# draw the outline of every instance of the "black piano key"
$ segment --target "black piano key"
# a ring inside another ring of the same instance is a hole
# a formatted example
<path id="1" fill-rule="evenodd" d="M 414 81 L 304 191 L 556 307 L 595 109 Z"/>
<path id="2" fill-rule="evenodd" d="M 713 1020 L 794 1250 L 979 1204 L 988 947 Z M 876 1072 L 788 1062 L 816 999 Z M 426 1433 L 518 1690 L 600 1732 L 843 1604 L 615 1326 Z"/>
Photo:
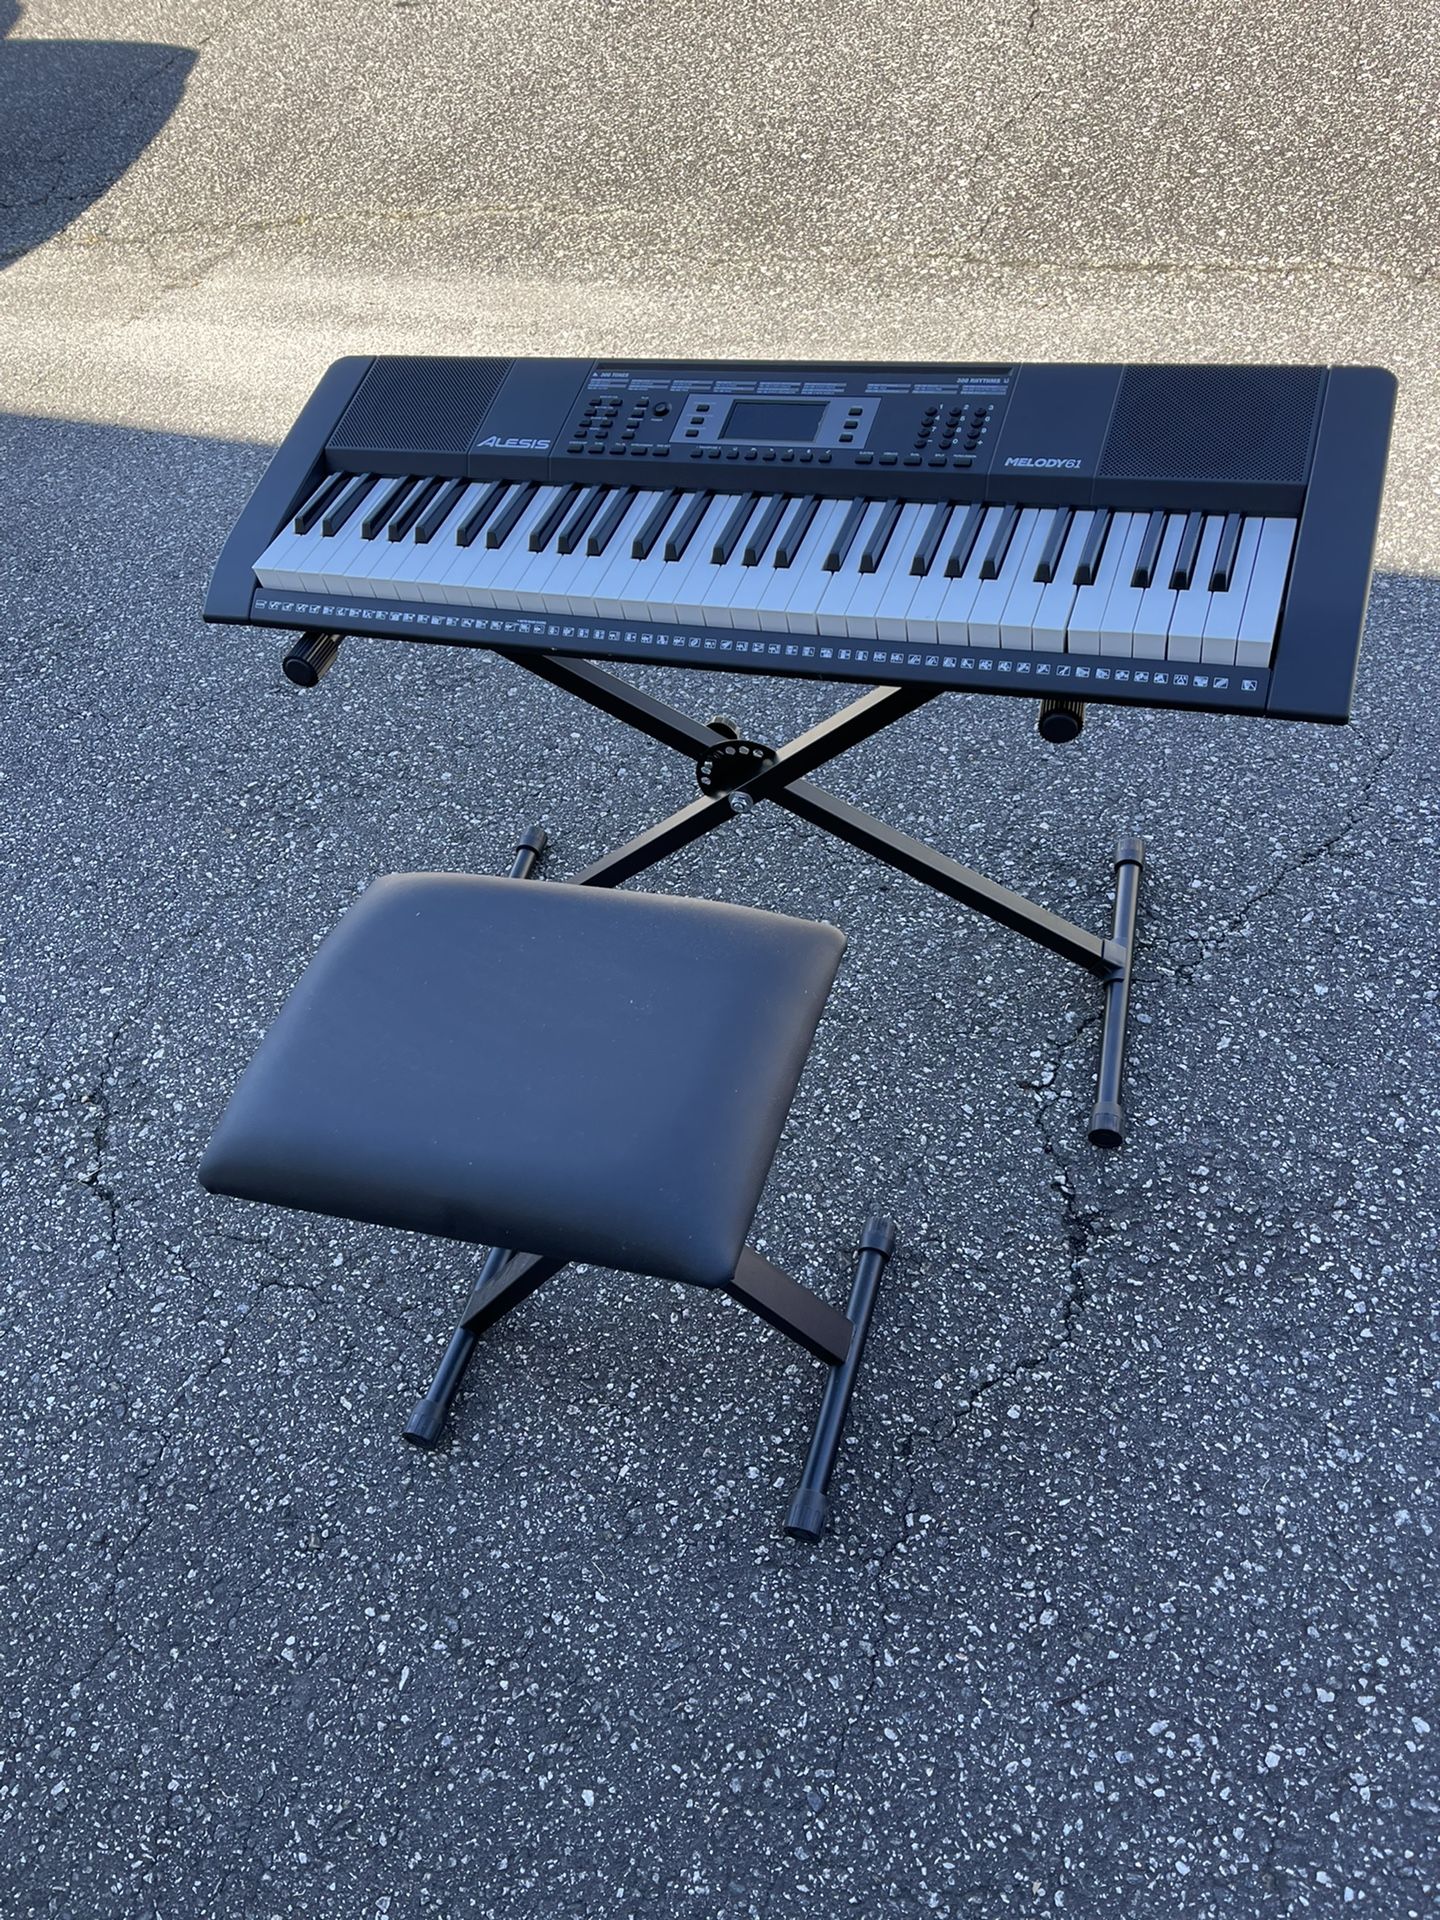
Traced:
<path id="1" fill-rule="evenodd" d="M 908 570 L 913 575 L 923 577 L 929 573 L 953 510 L 949 503 L 943 503 L 936 507 L 924 527 Z"/>
<path id="2" fill-rule="evenodd" d="M 1157 510 L 1149 515 L 1130 583 L 1133 588 L 1146 589 L 1152 586 L 1154 573 L 1168 518 L 1166 512 Z"/>
<path id="3" fill-rule="evenodd" d="M 723 527 L 712 548 L 712 561 L 717 565 L 724 565 L 729 559 L 760 499 L 759 494 L 751 493 L 739 498 L 732 514 Z"/>
<path id="4" fill-rule="evenodd" d="M 1107 510 L 1097 509 L 1087 534 L 1074 574 L 1074 583 L 1077 587 L 1090 585 L 1094 583 L 1112 523 L 1112 516 Z"/>
<path id="5" fill-rule="evenodd" d="M 496 509 L 507 492 L 509 483 L 495 480 L 488 485 L 456 530 L 456 544 L 461 547 L 469 547 Z"/>
<path id="6" fill-rule="evenodd" d="M 861 553 L 859 571 L 863 574 L 877 571 L 892 536 L 902 508 L 902 501 L 890 500 L 883 507 Z"/>
<path id="7" fill-rule="evenodd" d="M 417 483 L 413 478 L 406 477 L 395 481 L 386 489 L 378 503 L 362 523 L 362 538 L 373 539 L 387 523 L 406 496 Z"/>
<path id="8" fill-rule="evenodd" d="M 557 490 L 556 497 L 531 528 L 528 538 L 528 548 L 534 552 L 544 551 L 577 501 L 582 490 L 578 485 L 572 485 Z"/>
<path id="9" fill-rule="evenodd" d="M 838 572 L 843 566 L 866 513 L 872 502 L 865 499 L 854 500 L 834 537 L 822 565 L 824 571 Z"/>
<path id="10" fill-rule="evenodd" d="M 597 486 L 586 491 L 561 530 L 557 543 L 557 553 L 567 554 L 573 551 L 585 534 L 608 495 L 608 488 Z"/>
<path id="11" fill-rule="evenodd" d="M 707 492 L 698 492 L 689 498 L 667 534 L 663 550 L 664 561 L 675 561 L 682 558 L 700 521 L 710 506 L 713 496 Z"/>
<path id="12" fill-rule="evenodd" d="M 764 556 L 781 519 L 790 502 L 788 495 L 772 496 L 754 523 L 742 554 L 742 564 L 749 566 L 758 565 Z"/>
<path id="13" fill-rule="evenodd" d="M 945 564 L 945 577 L 950 578 L 960 578 L 968 565 L 984 521 L 985 508 L 977 503 L 971 506 L 965 514 Z"/>
<path id="14" fill-rule="evenodd" d="M 1201 512 L 1193 512 L 1187 515 L 1175 562 L 1168 584 L 1170 590 L 1183 591 L 1190 589 L 1195 561 L 1205 517 Z"/>
<path id="15" fill-rule="evenodd" d="M 1037 583 L 1049 583 L 1054 581 L 1061 554 L 1073 521 L 1073 511 L 1061 508 L 1056 511 L 1033 577 Z"/>
<path id="16" fill-rule="evenodd" d="M 495 550 L 503 545 L 539 491 L 538 483 L 516 483 L 504 505 L 490 522 L 485 533 L 486 549 Z"/>
<path id="17" fill-rule="evenodd" d="M 774 553 L 773 564 L 779 568 L 787 568 L 792 564 L 814 520 L 821 500 L 814 496 L 799 501 L 794 512 L 779 536 Z"/>
<path id="18" fill-rule="evenodd" d="M 648 557 L 668 520 L 678 506 L 683 494 L 677 489 L 671 489 L 660 499 L 632 542 L 632 558 L 643 559 Z"/>
<path id="19" fill-rule="evenodd" d="M 304 504 L 293 520 L 293 532 L 303 535 L 309 532 L 346 485 L 350 475 L 337 473 L 328 477 Z"/>
<path id="20" fill-rule="evenodd" d="M 407 534 L 431 502 L 443 484 L 441 478 L 433 478 L 420 483 L 389 523 L 388 536 L 391 541 L 398 541 Z"/>
<path id="21" fill-rule="evenodd" d="M 350 519 L 363 501 L 373 490 L 377 482 L 377 477 L 372 475 L 361 475 L 354 480 L 354 484 L 338 499 L 325 515 L 321 527 L 322 535 L 329 537 L 338 533 Z"/>
<path id="22" fill-rule="evenodd" d="M 1236 513 L 1226 515 L 1209 581 L 1209 590 L 1213 592 L 1225 592 L 1230 589 L 1236 553 L 1243 525 L 1244 516 Z"/>
<path id="23" fill-rule="evenodd" d="M 605 552 L 619 525 L 633 505 L 638 490 L 634 486 L 611 491 L 608 501 L 591 530 L 586 541 L 587 556 L 597 556 Z"/>
<path id="24" fill-rule="evenodd" d="M 445 485 L 417 522 L 415 528 L 415 538 L 418 545 L 428 543 L 439 530 L 462 496 L 469 483 L 464 478 L 456 478 Z"/>
<path id="25" fill-rule="evenodd" d="M 1013 503 L 1002 508 L 1000 519 L 989 547 L 980 567 L 980 579 L 991 580 L 998 578 L 1016 530 L 1021 510 L 1018 505 Z"/>

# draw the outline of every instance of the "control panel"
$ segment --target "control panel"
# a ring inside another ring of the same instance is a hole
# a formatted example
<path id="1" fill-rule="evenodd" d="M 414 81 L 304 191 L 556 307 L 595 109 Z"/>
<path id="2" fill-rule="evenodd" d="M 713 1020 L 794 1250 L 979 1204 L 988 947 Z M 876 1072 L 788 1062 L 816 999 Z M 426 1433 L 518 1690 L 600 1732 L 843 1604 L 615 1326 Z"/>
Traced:
<path id="1" fill-rule="evenodd" d="M 900 370 L 788 367 L 742 370 L 733 363 L 711 366 L 693 363 L 638 367 L 597 362 L 555 448 L 574 455 L 653 459 L 716 464 L 861 469 L 869 467 L 968 469 L 984 461 L 996 419 L 1009 392 L 1012 370 L 1002 367 L 917 368 L 909 379 Z"/>

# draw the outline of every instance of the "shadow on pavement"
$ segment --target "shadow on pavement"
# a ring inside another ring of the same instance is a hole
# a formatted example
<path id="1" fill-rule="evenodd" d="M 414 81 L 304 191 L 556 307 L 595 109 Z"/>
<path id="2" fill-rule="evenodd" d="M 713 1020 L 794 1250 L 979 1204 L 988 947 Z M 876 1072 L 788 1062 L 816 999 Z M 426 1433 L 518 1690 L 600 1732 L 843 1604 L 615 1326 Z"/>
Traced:
<path id="1" fill-rule="evenodd" d="M 15 39 L 11 37 L 22 15 L 16 0 L 0 0 L 0 267 L 8 265 L 65 228 L 110 188 L 136 161 L 174 113 L 197 55 L 191 48 L 150 43 Z"/>

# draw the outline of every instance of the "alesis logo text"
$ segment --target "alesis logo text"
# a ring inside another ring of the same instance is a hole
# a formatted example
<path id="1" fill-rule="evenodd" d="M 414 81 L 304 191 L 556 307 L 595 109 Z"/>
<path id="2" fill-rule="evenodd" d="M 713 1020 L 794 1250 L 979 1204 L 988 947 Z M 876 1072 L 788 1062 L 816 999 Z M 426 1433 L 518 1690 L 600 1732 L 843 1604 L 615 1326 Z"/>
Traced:
<path id="1" fill-rule="evenodd" d="M 496 448 L 510 450 L 548 450 L 552 444 L 549 438 L 531 438 L 501 437 L 492 435 L 476 442 L 476 448 Z"/>
<path id="2" fill-rule="evenodd" d="M 1056 470 L 1054 469 L 1080 470 L 1083 462 L 1077 458 L 1010 456 L 1004 462 L 1005 468 Z"/>

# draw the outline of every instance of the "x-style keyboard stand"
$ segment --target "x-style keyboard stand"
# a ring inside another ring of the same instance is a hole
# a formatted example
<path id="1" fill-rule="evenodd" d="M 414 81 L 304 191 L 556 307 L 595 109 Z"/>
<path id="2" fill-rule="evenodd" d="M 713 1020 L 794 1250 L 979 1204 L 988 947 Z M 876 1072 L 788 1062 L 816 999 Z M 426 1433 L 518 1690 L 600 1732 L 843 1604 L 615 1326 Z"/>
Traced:
<path id="1" fill-rule="evenodd" d="M 573 876 L 572 884 L 618 886 L 762 800 L 768 800 L 944 895 L 1075 963 L 1102 982 L 1104 998 L 1096 1097 L 1088 1132 L 1096 1147 L 1119 1147 L 1126 1129 L 1122 1090 L 1143 842 L 1136 834 L 1122 834 L 1115 852 L 1112 930 L 1108 936 L 1094 935 L 811 784 L 808 774 L 923 706 L 944 690 L 918 686 L 879 686 L 780 748 L 740 739 L 729 722 L 702 724 L 591 663 L 546 653 L 499 650 L 501 656 L 693 761 L 702 796 Z M 521 857 L 538 855 L 544 837 L 520 843 Z"/>

